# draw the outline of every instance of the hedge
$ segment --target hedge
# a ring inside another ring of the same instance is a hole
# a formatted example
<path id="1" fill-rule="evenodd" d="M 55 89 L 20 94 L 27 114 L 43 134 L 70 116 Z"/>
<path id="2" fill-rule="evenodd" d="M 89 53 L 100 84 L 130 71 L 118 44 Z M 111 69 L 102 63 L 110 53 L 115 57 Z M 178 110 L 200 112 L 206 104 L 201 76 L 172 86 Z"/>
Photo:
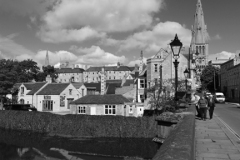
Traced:
<path id="1" fill-rule="evenodd" d="M 157 124 L 154 117 L 138 117 L 110 116 L 104 116 L 82 115 L 59 115 L 46 112 L 33 112 L 19 111 L 5 110 L 0 112 L 0 127 L 2 128 L 16 130 L 27 130 L 35 132 L 43 133 L 47 133 L 51 135 L 57 135 L 77 137 L 109 137 L 132 138 L 151 138 L 157 135 Z"/>

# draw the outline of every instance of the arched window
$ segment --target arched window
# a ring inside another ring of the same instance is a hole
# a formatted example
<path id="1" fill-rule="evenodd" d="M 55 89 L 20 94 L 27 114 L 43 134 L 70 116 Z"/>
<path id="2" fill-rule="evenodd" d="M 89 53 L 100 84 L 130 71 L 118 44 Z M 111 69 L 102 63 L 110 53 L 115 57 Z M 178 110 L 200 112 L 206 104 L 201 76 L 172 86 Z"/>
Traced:
<path id="1" fill-rule="evenodd" d="M 205 46 L 202 46 L 202 51 L 205 56 Z"/>
<path id="2" fill-rule="evenodd" d="M 198 50 L 198 46 L 196 46 L 196 52 L 200 51 Z"/>
<path id="3" fill-rule="evenodd" d="M 20 99 L 20 104 L 24 104 L 24 99 Z"/>

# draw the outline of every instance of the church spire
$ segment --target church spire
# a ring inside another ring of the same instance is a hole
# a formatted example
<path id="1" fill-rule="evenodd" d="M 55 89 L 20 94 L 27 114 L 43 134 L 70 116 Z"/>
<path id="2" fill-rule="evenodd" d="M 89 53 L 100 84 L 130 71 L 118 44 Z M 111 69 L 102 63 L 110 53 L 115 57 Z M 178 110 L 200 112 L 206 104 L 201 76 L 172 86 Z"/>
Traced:
<path id="1" fill-rule="evenodd" d="M 48 52 L 47 50 L 45 61 L 45 66 L 51 65 L 49 63 L 49 57 Z"/>
<path id="2" fill-rule="evenodd" d="M 192 28 L 192 42 L 190 43 L 195 44 L 202 44 L 206 43 L 209 38 L 209 36 L 207 32 L 207 26 L 205 25 L 203 9 L 202 10 L 202 5 L 201 0 L 198 0 L 196 7 L 196 12 L 194 16 L 194 24 Z"/>

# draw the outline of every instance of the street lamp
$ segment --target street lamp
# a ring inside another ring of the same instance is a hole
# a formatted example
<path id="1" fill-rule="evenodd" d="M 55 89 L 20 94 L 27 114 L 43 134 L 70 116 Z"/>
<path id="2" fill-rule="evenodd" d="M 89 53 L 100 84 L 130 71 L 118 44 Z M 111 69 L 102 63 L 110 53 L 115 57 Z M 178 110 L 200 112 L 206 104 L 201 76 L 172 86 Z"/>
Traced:
<path id="1" fill-rule="evenodd" d="M 177 101 L 177 95 L 178 79 L 178 67 L 179 61 L 178 63 L 179 54 L 183 45 L 182 44 L 180 40 L 179 41 L 178 37 L 176 33 L 174 40 L 172 40 L 170 44 L 173 55 L 173 58 L 176 60 L 173 62 L 175 69 L 175 101 Z"/>
<path id="2" fill-rule="evenodd" d="M 187 93 L 187 79 L 189 76 L 190 72 L 187 67 L 184 72 L 185 80 L 186 91 Z"/>

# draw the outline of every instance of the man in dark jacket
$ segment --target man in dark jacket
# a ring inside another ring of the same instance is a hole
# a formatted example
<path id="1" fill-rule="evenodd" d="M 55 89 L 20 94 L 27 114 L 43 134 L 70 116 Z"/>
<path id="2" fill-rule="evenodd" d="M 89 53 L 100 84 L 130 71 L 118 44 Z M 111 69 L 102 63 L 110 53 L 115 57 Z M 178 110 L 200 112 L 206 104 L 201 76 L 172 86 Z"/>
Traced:
<path id="1" fill-rule="evenodd" d="M 204 95 L 201 95 L 199 100 L 198 103 L 200 110 L 201 115 L 201 119 L 205 121 L 206 119 L 206 115 L 207 111 L 208 107 L 207 109 L 208 105 L 208 101 L 205 97 Z"/>
<path id="2" fill-rule="evenodd" d="M 209 115 L 210 119 L 212 119 L 215 106 L 215 102 L 213 98 L 213 95 L 209 95 L 208 101 Z"/>

